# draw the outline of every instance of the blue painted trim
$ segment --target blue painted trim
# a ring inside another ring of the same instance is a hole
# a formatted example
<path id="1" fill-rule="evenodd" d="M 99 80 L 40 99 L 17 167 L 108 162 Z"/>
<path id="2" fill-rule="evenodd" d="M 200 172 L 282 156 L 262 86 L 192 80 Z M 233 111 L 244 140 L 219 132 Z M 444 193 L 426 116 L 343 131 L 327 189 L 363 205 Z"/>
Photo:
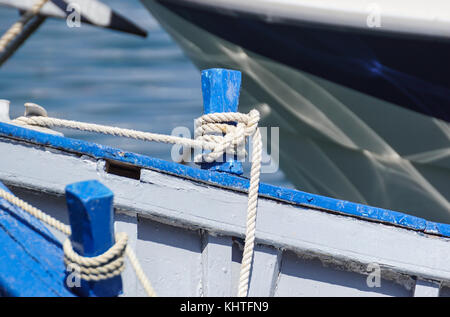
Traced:
<path id="1" fill-rule="evenodd" d="M 208 183 L 235 190 L 247 190 L 249 185 L 248 179 L 229 174 L 199 169 L 159 159 L 124 151 L 110 147 L 96 144 L 95 143 L 48 134 L 0 122 L 0 137 L 11 138 L 68 151 L 103 159 L 109 159 L 131 164 L 194 180 Z M 398 212 L 326 197 L 291 189 L 283 188 L 267 184 L 261 183 L 259 190 L 261 196 L 267 197 L 297 205 L 320 209 L 374 221 L 381 222 L 433 234 L 450 237 L 450 225 L 436 223 Z"/>
<path id="2" fill-rule="evenodd" d="M 72 234 L 70 238 L 75 252 L 86 257 L 94 257 L 104 253 L 113 246 L 115 242 L 114 229 L 113 192 L 97 180 L 91 180 L 74 183 L 66 186 L 66 197 Z M 99 281 L 98 282 L 82 280 L 80 287 L 74 287 L 73 292 L 81 296 L 88 297 L 110 297 L 117 296 L 122 293 L 122 280 L 120 275 L 112 278 Z"/>
<path id="3" fill-rule="evenodd" d="M 65 267 L 63 261 L 63 253 L 61 245 L 41 222 L 21 209 L 0 198 L 0 239 L 1 243 L 0 254 L 0 294 L 5 296 L 28 297 L 55 297 L 60 296 L 69 297 L 74 296 L 65 286 Z M 0 188 L 9 191 L 0 181 Z"/>
<path id="4" fill-rule="evenodd" d="M 242 76 L 240 71 L 216 68 L 208 69 L 201 72 L 202 91 L 204 108 L 204 114 L 228 112 L 238 112 L 238 107 Z M 226 172 L 238 175 L 243 175 L 243 169 L 242 162 L 237 161 L 237 156 L 227 159 L 224 154 L 222 162 L 205 163 L 201 163 L 201 168 L 215 171 Z"/>

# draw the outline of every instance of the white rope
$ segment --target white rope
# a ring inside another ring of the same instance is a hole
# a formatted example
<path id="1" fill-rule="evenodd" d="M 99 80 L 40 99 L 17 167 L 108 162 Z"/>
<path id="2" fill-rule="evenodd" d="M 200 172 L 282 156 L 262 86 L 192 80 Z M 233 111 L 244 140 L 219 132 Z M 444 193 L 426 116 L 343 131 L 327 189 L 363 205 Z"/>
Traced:
<path id="1" fill-rule="evenodd" d="M 73 250 L 69 238 L 63 243 L 64 257 L 64 261 L 67 267 L 73 267 L 74 264 L 80 268 L 79 276 L 83 279 L 89 281 L 97 281 L 110 278 L 119 275 L 124 269 L 124 254 L 127 255 L 139 281 L 143 286 L 148 296 L 153 297 L 156 295 L 149 281 L 144 273 L 140 264 L 132 249 L 126 246 L 128 238 L 125 232 L 116 234 L 116 243 L 106 252 L 96 257 L 83 257 L 79 255 Z M 71 228 L 63 223 L 52 217 L 15 196 L 0 188 L 0 197 L 23 210 L 61 232 L 67 235 L 71 236 Z"/>
<path id="2" fill-rule="evenodd" d="M 37 0 L 31 9 L 21 16 L 21 18 L 8 29 L 0 39 L 0 53 L 6 50 L 7 46 L 22 32 L 25 26 L 34 16 L 38 14 L 41 9 L 49 0 Z"/>
<path id="3" fill-rule="evenodd" d="M 215 113 L 203 115 L 195 121 L 195 140 L 185 138 L 146 132 L 75 121 L 52 118 L 42 116 L 20 117 L 12 121 L 12 123 L 27 126 L 53 127 L 70 128 L 80 130 L 124 137 L 147 141 L 151 141 L 182 145 L 189 147 L 199 148 L 206 151 L 199 154 L 195 157 L 196 162 L 203 160 L 207 162 L 212 162 L 217 160 L 225 154 L 235 154 L 242 155 L 245 150 L 245 138 L 250 135 L 253 139 L 252 159 L 248 197 L 246 231 L 243 258 L 241 265 L 238 292 L 238 296 L 242 297 L 247 296 L 255 242 L 257 204 L 262 153 L 262 144 L 260 132 L 258 128 L 259 114 L 258 110 L 251 110 L 249 114 L 235 113 Z M 228 124 L 226 122 L 236 122 L 236 126 Z"/>
<path id="4" fill-rule="evenodd" d="M 256 129 L 253 139 L 253 146 L 252 157 L 254 161 L 251 166 L 250 183 L 249 187 L 246 230 L 246 237 L 244 246 L 243 257 L 241 265 L 238 292 L 238 297 L 246 297 L 248 293 L 249 281 L 254 251 L 256 227 L 257 205 L 259 186 L 262 152 L 262 144 L 261 135 L 259 129 Z"/>
<path id="5" fill-rule="evenodd" d="M 111 278 L 121 274 L 125 267 L 124 262 L 124 253 L 127 246 L 128 237 L 124 232 L 116 234 L 116 243 L 108 250 L 99 256 L 93 257 L 82 257 L 73 250 L 70 240 L 66 239 L 63 245 L 64 255 L 64 262 L 67 267 L 73 267 L 77 268 L 76 273 L 83 279 L 87 281 L 98 281 Z"/>

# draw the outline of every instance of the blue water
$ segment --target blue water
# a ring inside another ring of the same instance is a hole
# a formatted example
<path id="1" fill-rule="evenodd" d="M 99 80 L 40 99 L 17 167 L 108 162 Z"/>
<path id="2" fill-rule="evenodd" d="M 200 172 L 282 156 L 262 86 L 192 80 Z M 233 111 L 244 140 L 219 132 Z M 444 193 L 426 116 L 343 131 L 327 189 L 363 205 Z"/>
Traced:
<path id="1" fill-rule="evenodd" d="M 63 20 L 47 19 L 40 29 L 0 68 L 0 99 L 7 99 L 11 101 L 11 118 L 23 115 L 23 103 L 33 102 L 44 106 L 51 116 L 60 118 L 111 125 L 139 130 L 170 134 L 174 127 L 181 126 L 192 128 L 194 118 L 202 114 L 202 103 L 200 79 L 200 73 L 138 0 L 109 0 L 104 2 L 148 31 L 148 37 L 144 38 L 94 27 L 84 24 L 79 28 L 69 28 Z M 157 143 L 147 143 L 121 138 L 64 130 L 65 136 L 83 139 L 169 160 L 171 146 Z M 0 12 L 0 33 L 3 34 L 18 18 L 17 10 L 1 7 Z M 279 185 L 290 185 L 281 172 L 274 174 L 262 174 L 263 181 Z"/>

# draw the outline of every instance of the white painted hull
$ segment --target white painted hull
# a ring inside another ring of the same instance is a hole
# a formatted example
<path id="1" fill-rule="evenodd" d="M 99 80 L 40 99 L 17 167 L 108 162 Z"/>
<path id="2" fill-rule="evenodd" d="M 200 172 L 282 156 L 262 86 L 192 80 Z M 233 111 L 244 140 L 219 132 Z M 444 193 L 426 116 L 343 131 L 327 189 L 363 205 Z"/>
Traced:
<path id="1" fill-rule="evenodd" d="M 116 231 L 125 231 L 130 236 L 130 246 L 134 248 L 145 272 L 159 296 L 234 296 L 237 292 L 237 281 L 242 252 L 241 247 L 245 229 L 246 194 L 225 185 L 219 186 L 141 167 L 139 180 L 110 174 L 105 169 L 105 160 L 90 155 L 60 149 L 56 146 L 36 145 L 27 141 L 16 141 L 17 137 L 0 137 L 0 150 L 2 162 L 0 166 L 0 180 L 10 187 L 18 196 L 67 224 L 68 220 L 63 190 L 67 184 L 96 178 L 113 191 L 115 196 Z M 379 222 L 360 219 L 351 216 L 275 200 L 269 197 L 261 197 L 258 204 L 257 239 L 249 296 L 407 296 L 427 294 L 444 296 L 449 294 L 450 270 L 450 256 L 447 238 Z M 123 276 L 125 296 L 140 296 L 144 294 L 131 269 L 127 268 Z M 381 268 L 380 284 L 374 284 L 369 274 L 375 264 Z M 60 240 L 65 238 L 54 233 Z"/>
<path id="2" fill-rule="evenodd" d="M 186 21 L 152 0 L 143 0 L 146 6 L 199 68 L 225 67 L 240 70 L 244 73 L 243 88 L 240 109 L 245 112 L 257 105 L 262 115 L 261 126 L 280 126 L 280 167 L 295 187 L 305 191 L 400 211 L 440 222 L 450 222 L 449 184 L 450 176 L 450 127 L 447 122 L 420 114 L 310 74 L 293 69 L 233 44 Z"/>
<path id="3" fill-rule="evenodd" d="M 371 0 L 341 0 L 337 2 L 333 0 L 248 0 L 244 1 L 238 0 L 160 0 L 164 2 L 182 2 L 188 5 L 216 9 L 222 11 L 256 14 L 268 21 L 281 20 L 315 22 L 339 26 L 365 29 L 370 27 L 371 14 L 380 14 L 380 27 L 378 31 L 386 30 L 408 34 L 436 35 L 450 37 L 450 3 L 445 0 L 416 1 L 406 0 L 379 0 L 375 2 Z"/>

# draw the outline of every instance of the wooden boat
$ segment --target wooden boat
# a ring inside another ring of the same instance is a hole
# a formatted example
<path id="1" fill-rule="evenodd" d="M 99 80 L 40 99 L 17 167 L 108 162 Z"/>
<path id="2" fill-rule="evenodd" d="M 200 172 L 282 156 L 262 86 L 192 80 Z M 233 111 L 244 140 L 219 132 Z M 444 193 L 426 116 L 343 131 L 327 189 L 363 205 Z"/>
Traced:
<path id="1" fill-rule="evenodd" d="M 242 176 L 184 165 L 81 140 L 67 138 L 54 131 L 20 126 L 11 122 L 8 115 L 9 102 L 3 100 L 0 104 L 0 157 L 0 179 L 14 194 L 64 223 L 69 224 L 65 195 L 66 185 L 95 179 L 114 192 L 115 231 L 125 231 L 129 237 L 129 246 L 133 248 L 157 294 L 161 296 L 235 296 L 245 234 L 246 204 L 249 180 Z M 260 183 L 255 249 L 249 287 L 248 296 L 450 296 L 450 225 L 430 221 L 402 213 Z M 0 198 L 0 289 L 2 295 L 23 296 L 73 296 L 64 286 L 64 273 L 61 243 L 65 237 Z M 128 266 L 122 275 L 123 296 L 140 296 L 145 294 Z"/>

